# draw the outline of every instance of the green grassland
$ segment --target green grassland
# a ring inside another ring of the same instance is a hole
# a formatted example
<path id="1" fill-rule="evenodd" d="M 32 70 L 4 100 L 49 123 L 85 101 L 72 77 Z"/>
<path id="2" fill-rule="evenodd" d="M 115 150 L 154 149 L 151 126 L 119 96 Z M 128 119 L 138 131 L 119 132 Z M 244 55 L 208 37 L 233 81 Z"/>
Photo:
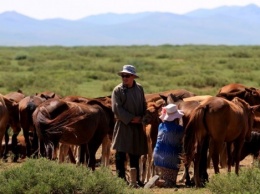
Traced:
<path id="1" fill-rule="evenodd" d="M 121 78 L 117 74 L 125 64 L 131 64 L 136 66 L 140 78 L 136 80 L 144 86 L 145 93 L 152 93 L 166 90 L 183 88 L 200 95 L 206 94 L 215 95 L 221 86 L 231 83 L 241 83 L 248 86 L 259 88 L 260 82 L 260 46 L 227 46 L 187 45 L 181 46 L 175 45 L 162 45 L 160 46 L 110 46 L 88 47 L 62 47 L 58 46 L 46 47 L 0 47 L 0 93 L 5 94 L 20 89 L 27 95 L 45 91 L 53 91 L 62 96 L 73 95 L 78 95 L 88 97 L 96 97 L 110 95 L 115 85 L 121 82 Z"/>

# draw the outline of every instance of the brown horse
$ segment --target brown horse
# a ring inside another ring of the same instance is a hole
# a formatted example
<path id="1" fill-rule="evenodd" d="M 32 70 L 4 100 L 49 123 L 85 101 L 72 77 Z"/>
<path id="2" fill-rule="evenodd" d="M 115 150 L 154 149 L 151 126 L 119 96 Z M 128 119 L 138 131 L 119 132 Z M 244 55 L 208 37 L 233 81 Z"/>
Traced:
<path id="1" fill-rule="evenodd" d="M 191 113 L 200 103 L 202 101 L 210 97 L 209 95 L 201 96 L 183 97 L 183 95 L 177 95 L 170 93 L 170 94 L 166 96 L 160 94 L 161 98 L 165 101 L 165 105 L 166 104 L 172 103 L 177 105 L 180 110 L 184 113 L 184 116 L 182 118 L 183 126 L 185 127 L 189 120 Z"/>
<path id="2" fill-rule="evenodd" d="M 183 98 L 182 94 L 181 96 L 170 93 L 168 96 L 160 95 L 161 97 L 165 102 L 165 104 L 167 104 L 172 103 L 177 105 L 180 110 L 184 113 L 184 116 L 180 120 L 180 124 L 182 124 L 184 128 L 185 128 L 191 116 L 192 111 L 197 107 L 199 106 L 201 102 L 212 96 L 208 95 L 198 96 L 193 96 L 185 98 Z M 188 186 L 192 186 L 193 184 L 189 175 L 189 165 L 185 165 L 185 170 L 181 180 L 182 181 L 186 180 L 185 183 Z M 206 172 L 202 172 L 203 176 L 202 178 L 207 180 L 208 178 L 207 174 Z"/>
<path id="3" fill-rule="evenodd" d="M 93 171 L 95 168 L 95 164 L 96 160 L 95 156 L 96 152 L 100 145 L 100 138 L 103 138 L 102 145 L 102 156 L 101 163 L 106 166 L 108 165 L 110 153 L 110 149 L 112 137 L 112 131 L 108 131 L 110 132 L 104 137 L 97 135 L 99 134 L 95 134 L 94 141 L 91 140 L 88 144 L 89 145 L 84 144 L 80 145 L 79 150 L 78 162 L 84 164 L 87 160 L 89 165 L 92 169 Z M 97 101 L 106 107 L 112 110 L 111 101 L 111 96 L 98 97 L 94 98 L 88 98 L 80 96 L 67 96 L 63 98 L 62 99 L 66 101 L 79 103 L 88 104 L 91 100 Z M 86 152 L 86 147 L 88 148 L 88 152 Z"/>
<path id="4" fill-rule="evenodd" d="M 5 134 L 5 145 L 3 154 L 3 158 L 6 159 L 7 159 L 7 155 L 9 150 L 7 145 L 9 144 L 9 137 L 8 130 L 10 126 L 13 132 L 11 143 L 11 149 L 14 155 L 13 161 L 16 162 L 18 158 L 17 138 L 18 135 L 21 130 L 19 119 L 19 113 L 18 109 L 14 109 L 16 110 L 11 114 L 13 115 L 9 115 L 9 123 L 6 129 Z M 13 101 L 17 103 L 19 103 L 25 96 L 20 89 L 16 92 L 11 92 L 5 95 L 4 96 L 11 101 Z"/>
<path id="5" fill-rule="evenodd" d="M 26 153 L 27 157 L 30 157 L 32 153 L 34 153 L 38 148 L 38 142 L 37 138 L 33 124 L 32 117 L 32 115 L 34 111 L 40 104 L 48 99 L 59 99 L 60 97 L 56 94 L 52 92 L 41 92 L 43 93 L 38 93 L 35 95 L 27 96 L 20 101 L 19 104 L 19 115 L 21 128 L 22 128 L 26 146 Z M 33 137 L 30 137 L 30 133 L 31 135 Z"/>
<path id="6" fill-rule="evenodd" d="M 142 121 L 144 126 L 144 129 L 146 133 L 148 146 L 148 154 L 144 156 L 142 156 L 143 162 L 145 163 L 142 174 L 141 181 L 146 182 L 151 178 L 151 175 L 154 175 L 154 167 L 152 164 L 152 156 L 154 148 L 156 143 L 158 132 L 158 127 L 161 122 L 159 118 L 160 113 L 163 105 L 164 105 L 164 103 L 161 99 L 156 102 L 148 102 L 146 111 Z M 148 163 L 148 165 L 145 164 Z"/>
<path id="7" fill-rule="evenodd" d="M 89 157 L 92 157 L 91 153 L 96 152 L 101 144 L 103 139 L 108 133 L 112 133 L 114 125 L 114 115 L 112 111 L 111 107 L 105 106 L 97 100 L 91 100 L 86 103 L 80 103 L 70 102 L 59 99 L 51 99 L 44 102 L 37 107 L 33 114 L 33 122 L 35 126 L 37 134 L 44 143 L 46 148 L 47 157 L 51 159 L 54 150 L 57 146 L 59 142 L 75 145 L 79 145 L 86 144 L 89 150 L 92 150 Z M 94 168 L 95 163 L 95 159 L 90 159 L 93 163 L 87 165 Z"/>
<path id="8" fill-rule="evenodd" d="M 177 96 L 183 96 L 181 97 L 185 98 L 193 96 L 197 96 L 195 94 L 191 92 L 184 89 L 175 89 L 173 90 L 169 90 L 156 93 L 149 94 L 145 94 L 146 102 L 156 102 L 156 101 L 161 99 L 160 95 L 162 95 L 166 96 L 172 93 L 173 94 Z"/>
<path id="9" fill-rule="evenodd" d="M 213 163 L 215 172 L 218 173 L 219 171 L 218 165 L 219 161 L 219 148 L 225 142 L 227 143 L 228 163 L 228 172 L 231 172 L 231 165 L 235 162 L 235 172 L 238 174 L 239 169 L 240 155 L 244 141 L 250 139 L 253 124 L 254 114 L 254 110 L 258 107 L 250 107 L 248 103 L 241 99 L 236 97 L 231 101 L 229 101 L 223 98 L 215 97 L 211 97 L 204 101 L 193 111 L 190 119 L 186 127 L 186 131 L 184 139 L 185 163 L 188 164 L 192 161 L 194 162 L 194 177 L 196 186 L 198 187 L 202 186 L 199 171 L 201 167 L 206 168 L 207 148 L 202 146 L 204 145 L 208 146 L 209 137 L 213 140 L 214 145 L 213 156 Z M 231 156 L 231 145 L 233 142 L 234 150 Z"/>
<path id="10" fill-rule="evenodd" d="M 0 95 L 0 141 L 2 142 L 4 136 L 8 125 L 9 125 L 10 121 L 10 118 L 16 113 L 17 113 L 18 108 L 18 104 L 15 101 L 11 100 L 10 100 L 1 94 Z M 2 144 L 1 142 L 0 149 L 2 153 Z"/>
<path id="11" fill-rule="evenodd" d="M 223 86 L 222 88 L 221 88 L 216 96 L 225 98 L 229 100 L 231 100 L 235 97 L 238 97 L 245 100 L 250 105 L 256 105 L 260 104 L 260 94 L 259 90 L 253 87 L 247 87 L 241 84 L 234 83 Z"/>

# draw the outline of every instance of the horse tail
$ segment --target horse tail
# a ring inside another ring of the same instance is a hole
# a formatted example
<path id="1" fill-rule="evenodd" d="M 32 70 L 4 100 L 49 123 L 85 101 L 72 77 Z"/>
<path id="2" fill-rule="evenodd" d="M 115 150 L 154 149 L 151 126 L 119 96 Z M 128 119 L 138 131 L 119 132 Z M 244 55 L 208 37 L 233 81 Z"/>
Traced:
<path id="1" fill-rule="evenodd" d="M 46 110 L 44 106 L 41 106 L 37 107 L 33 113 L 33 114 L 32 118 L 35 129 L 39 138 L 43 140 L 45 143 L 49 141 L 51 136 L 57 136 L 61 135 L 62 132 L 60 128 L 64 125 L 63 124 L 68 122 L 68 119 L 61 120 L 60 122 L 54 123 L 54 120 L 51 119 L 50 116 L 49 112 Z M 53 137 L 52 140 L 54 139 Z"/>
<path id="2" fill-rule="evenodd" d="M 26 107 L 26 112 L 29 124 L 30 123 L 34 122 L 32 121 L 32 117 L 33 113 L 37 107 L 35 104 L 35 103 L 32 102 L 31 97 Z"/>
<path id="3" fill-rule="evenodd" d="M 203 106 L 199 106 L 193 110 L 191 116 L 187 125 L 185 129 L 184 142 L 184 152 L 185 158 L 184 160 L 186 164 L 188 164 L 193 160 L 196 153 L 197 153 L 197 148 L 199 144 L 200 146 L 203 136 L 204 136 L 206 131 L 204 119 L 205 115 L 205 107 Z"/>
<path id="4" fill-rule="evenodd" d="M 5 108 L 1 108 L 0 111 L 0 115 L 5 115 L 6 114 L 6 110 L 7 108 L 4 100 L 2 95 L 0 93 L 0 106 L 4 107 Z"/>

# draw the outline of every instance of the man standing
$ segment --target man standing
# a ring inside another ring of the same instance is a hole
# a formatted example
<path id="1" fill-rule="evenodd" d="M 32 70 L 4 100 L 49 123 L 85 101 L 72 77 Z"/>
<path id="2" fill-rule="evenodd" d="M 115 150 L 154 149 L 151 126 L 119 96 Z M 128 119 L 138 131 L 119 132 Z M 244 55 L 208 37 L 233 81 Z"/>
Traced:
<path id="1" fill-rule="evenodd" d="M 142 122 L 142 117 L 144 116 L 146 109 L 146 102 L 143 88 L 140 84 L 135 81 L 135 78 L 138 78 L 135 67 L 131 65 L 124 65 L 122 71 L 118 72 L 118 75 L 122 77 L 122 83 L 121 83 L 115 87 L 112 93 L 112 109 L 115 115 L 116 120 L 116 124 L 115 124 L 112 142 L 112 149 L 116 149 L 116 169 L 120 178 L 126 179 L 125 172 L 125 168 L 126 154 L 130 155 L 129 156 L 130 162 L 130 168 L 135 168 L 137 173 L 136 172 L 137 183 L 139 186 L 143 186 L 143 184 L 140 180 L 139 169 L 139 162 L 140 156 L 147 153 L 147 142 L 146 135 L 143 129 Z"/>

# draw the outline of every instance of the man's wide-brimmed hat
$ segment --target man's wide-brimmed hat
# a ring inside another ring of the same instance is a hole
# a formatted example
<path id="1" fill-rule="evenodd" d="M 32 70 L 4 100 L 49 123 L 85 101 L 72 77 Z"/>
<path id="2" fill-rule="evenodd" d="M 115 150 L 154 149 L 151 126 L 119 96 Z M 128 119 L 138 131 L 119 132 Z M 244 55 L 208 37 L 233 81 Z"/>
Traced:
<path id="1" fill-rule="evenodd" d="M 160 117 L 159 118 L 163 121 L 172 121 L 176 119 L 180 119 L 184 114 L 181 110 L 178 110 L 177 106 L 174 104 L 168 104 L 168 105 L 162 108 L 162 113 Z"/>
<path id="2" fill-rule="evenodd" d="M 118 75 L 122 76 L 120 75 L 123 73 L 131 74 L 134 75 L 137 79 L 139 77 L 136 73 L 136 68 L 132 65 L 124 65 L 123 68 L 123 70 L 119 72 L 118 71 Z"/>

